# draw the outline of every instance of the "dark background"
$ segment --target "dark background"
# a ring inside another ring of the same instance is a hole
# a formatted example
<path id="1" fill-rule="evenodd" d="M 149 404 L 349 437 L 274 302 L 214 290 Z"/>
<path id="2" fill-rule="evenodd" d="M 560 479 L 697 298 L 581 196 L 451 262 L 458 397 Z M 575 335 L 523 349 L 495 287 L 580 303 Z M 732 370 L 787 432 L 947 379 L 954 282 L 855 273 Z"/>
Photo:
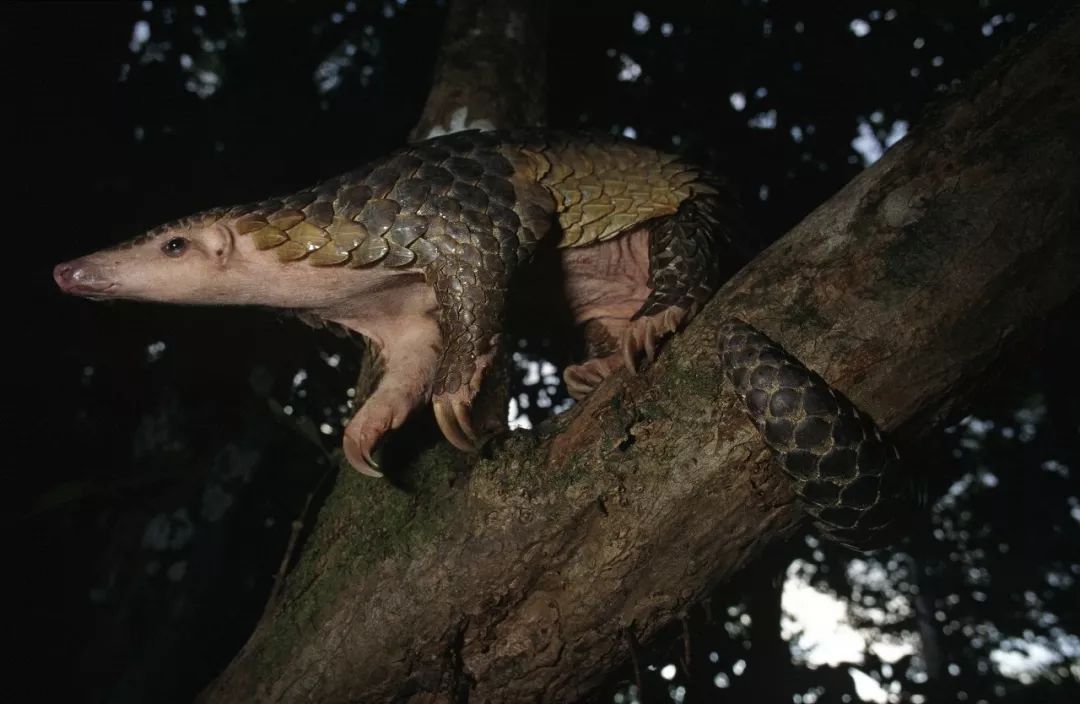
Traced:
<path id="1" fill-rule="evenodd" d="M 13 683 L 43 701 L 65 693 L 76 701 L 186 702 L 235 654 L 261 611 L 295 520 L 330 471 L 355 367 L 356 345 L 267 312 L 85 302 L 61 297 L 51 281 L 51 266 L 196 210 L 288 191 L 354 167 L 404 142 L 427 96 L 445 6 L 435 1 L 157 2 L 7 3 L 0 8 L 7 117 L 2 249 L 7 264 L 4 444 L 11 545 L 5 573 L 11 587 Z M 1080 694 L 1077 592 L 1080 512 L 1075 464 L 1079 421 L 1073 308 L 1055 315 L 1045 336 L 1008 363 L 961 420 L 940 434 L 940 463 L 930 469 L 931 509 L 901 552 L 851 562 L 851 555 L 802 535 L 689 614 L 686 622 L 640 653 L 641 667 L 616 674 L 603 700 L 859 702 L 848 663 L 807 665 L 806 643 L 780 638 L 780 596 L 805 583 L 846 603 L 850 624 L 871 642 L 909 642 L 914 652 L 892 662 L 866 651 L 857 667 L 879 684 L 889 701 L 1075 701 Z M 920 109 L 1045 15 L 1051 3 L 1040 0 L 953 0 L 942 2 L 579 2 L 553 2 L 549 63 L 549 123 L 609 130 L 694 157 L 732 176 L 758 232 L 774 239 L 865 167 L 868 153 L 917 123 Z M 529 390 L 533 421 L 546 412 L 536 400 L 559 389 Z M 1026 670 L 1012 671 L 1001 653 L 1028 653 Z M 531 341 L 523 363 L 544 357 L 543 341 Z"/>

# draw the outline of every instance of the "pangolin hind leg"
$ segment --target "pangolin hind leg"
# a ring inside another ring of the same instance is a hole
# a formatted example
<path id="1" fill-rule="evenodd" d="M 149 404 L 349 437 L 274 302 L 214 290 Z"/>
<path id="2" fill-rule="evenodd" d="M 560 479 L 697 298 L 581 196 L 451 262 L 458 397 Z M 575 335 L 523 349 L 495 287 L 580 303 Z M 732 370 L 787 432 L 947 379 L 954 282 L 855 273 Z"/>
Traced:
<path id="1" fill-rule="evenodd" d="M 430 396 L 441 345 L 439 328 L 434 318 L 426 314 L 401 320 L 394 328 L 391 334 L 383 334 L 373 341 L 379 348 L 379 358 L 382 374 L 374 390 L 346 426 L 343 439 L 343 449 L 350 464 L 362 473 L 374 476 L 382 476 L 373 456 L 383 436 L 388 432 L 399 427 L 414 409 L 426 403 Z M 369 328 L 350 325 L 348 320 L 337 321 L 363 333 Z"/>
<path id="2" fill-rule="evenodd" d="M 646 225 L 648 260 L 641 275 L 640 295 L 626 297 L 630 307 L 619 316 L 608 314 L 589 319 L 585 327 L 587 358 L 585 362 L 567 368 L 563 375 L 571 395 L 579 399 L 588 394 L 615 369 L 622 365 L 635 372 L 643 359 L 652 362 L 664 338 L 682 329 L 718 287 L 724 274 L 733 271 L 742 260 L 730 246 L 731 224 L 738 223 L 737 216 L 725 212 L 723 200 L 717 194 L 698 194 L 684 202 L 675 214 L 654 220 Z M 637 232 L 629 235 L 619 235 L 619 239 L 637 237 Z"/>
<path id="3" fill-rule="evenodd" d="M 855 405 L 766 336 L 740 320 L 733 319 L 720 326 L 718 344 L 725 375 L 745 405 L 746 412 L 774 454 L 774 461 L 791 481 L 794 490 L 820 530 L 833 539 L 852 548 L 863 550 L 879 547 L 895 537 L 896 520 L 911 501 L 909 486 L 903 479 L 897 449 Z"/>
<path id="4" fill-rule="evenodd" d="M 569 366 L 565 369 L 563 375 L 567 390 L 571 397 L 580 400 L 589 394 L 615 369 L 622 364 L 619 342 L 630 323 L 629 318 L 620 318 L 606 317 L 590 319 L 583 327 L 586 358 L 584 362 Z"/>
<path id="5" fill-rule="evenodd" d="M 721 243 L 730 233 L 724 232 L 720 197 L 714 194 L 701 194 L 693 197 L 681 204 L 677 213 L 657 221 L 651 226 L 650 241 L 649 294 L 623 333 L 620 346 L 625 365 L 632 371 L 637 370 L 642 354 L 648 362 L 654 361 L 658 344 L 666 337 L 682 329 L 719 287 L 726 266 L 722 258 Z"/>

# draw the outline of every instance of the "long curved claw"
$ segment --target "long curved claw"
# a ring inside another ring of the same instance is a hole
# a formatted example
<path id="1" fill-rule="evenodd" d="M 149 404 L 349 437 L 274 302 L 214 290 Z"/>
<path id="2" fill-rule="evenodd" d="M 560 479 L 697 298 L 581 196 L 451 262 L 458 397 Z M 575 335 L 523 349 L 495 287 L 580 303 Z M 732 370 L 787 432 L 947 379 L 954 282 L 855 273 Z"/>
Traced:
<path id="1" fill-rule="evenodd" d="M 638 349 L 640 349 L 640 345 L 637 339 L 637 326 L 632 324 L 625 332 L 622 339 L 621 349 L 623 360 L 627 369 L 633 374 L 637 374 L 637 363 L 636 358 Z"/>
<path id="2" fill-rule="evenodd" d="M 459 400 L 455 399 L 451 402 L 458 425 L 474 447 L 477 445 L 478 435 L 473 426 L 471 415 L 471 405 Z"/>
<path id="3" fill-rule="evenodd" d="M 449 397 L 434 398 L 433 408 L 438 426 L 448 441 L 457 448 L 464 451 L 473 451 L 476 446 L 476 435 L 469 417 L 469 408 L 467 404 Z"/>
<path id="4" fill-rule="evenodd" d="M 346 458 L 352 467 L 362 474 L 367 476 L 379 478 L 384 476 L 378 464 L 372 457 L 372 448 L 363 447 L 362 443 L 345 435 L 343 442 L 343 448 Z"/>

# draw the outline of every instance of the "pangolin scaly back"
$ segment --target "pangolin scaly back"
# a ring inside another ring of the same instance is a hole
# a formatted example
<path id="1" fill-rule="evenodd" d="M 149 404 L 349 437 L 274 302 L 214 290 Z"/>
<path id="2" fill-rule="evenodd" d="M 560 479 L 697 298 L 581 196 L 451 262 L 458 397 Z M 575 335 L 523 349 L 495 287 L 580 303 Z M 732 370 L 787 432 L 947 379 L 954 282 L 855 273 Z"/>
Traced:
<path id="1" fill-rule="evenodd" d="M 364 267 L 380 263 L 388 267 L 425 267 L 445 252 L 471 259 L 497 254 L 505 267 L 524 259 L 556 219 L 561 229 L 560 247 L 575 247 L 609 239 L 650 219 L 672 214 L 690 195 L 715 192 L 696 167 L 668 154 L 612 137 L 519 131 L 515 132 L 461 132 L 406 147 L 377 162 L 295 193 L 237 207 L 212 209 L 141 235 L 138 242 L 171 229 L 222 219 L 234 219 L 237 234 L 250 237 L 258 249 L 274 253 L 283 262 L 304 261 L 311 265 Z"/>

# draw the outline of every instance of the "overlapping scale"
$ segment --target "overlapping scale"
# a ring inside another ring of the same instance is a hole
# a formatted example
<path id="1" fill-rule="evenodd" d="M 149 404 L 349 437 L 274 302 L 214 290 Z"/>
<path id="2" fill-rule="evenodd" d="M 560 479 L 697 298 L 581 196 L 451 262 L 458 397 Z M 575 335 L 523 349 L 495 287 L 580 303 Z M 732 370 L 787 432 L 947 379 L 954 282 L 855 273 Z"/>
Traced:
<path id="1" fill-rule="evenodd" d="M 381 263 L 393 267 L 430 267 L 442 256 L 459 257 L 482 253 L 475 261 L 480 270 L 497 258 L 505 269 L 525 260 L 556 219 L 562 232 L 559 246 L 580 246 L 614 237 L 648 220 L 673 213 L 686 198 L 705 189 L 697 170 L 676 158 L 633 143 L 600 137 L 563 136 L 526 131 L 503 133 L 460 133 L 407 147 L 375 163 L 307 190 L 250 205 L 233 225 L 240 236 L 250 236 L 259 250 L 274 250 L 280 261 L 306 260 L 310 265 L 366 267 Z"/>

